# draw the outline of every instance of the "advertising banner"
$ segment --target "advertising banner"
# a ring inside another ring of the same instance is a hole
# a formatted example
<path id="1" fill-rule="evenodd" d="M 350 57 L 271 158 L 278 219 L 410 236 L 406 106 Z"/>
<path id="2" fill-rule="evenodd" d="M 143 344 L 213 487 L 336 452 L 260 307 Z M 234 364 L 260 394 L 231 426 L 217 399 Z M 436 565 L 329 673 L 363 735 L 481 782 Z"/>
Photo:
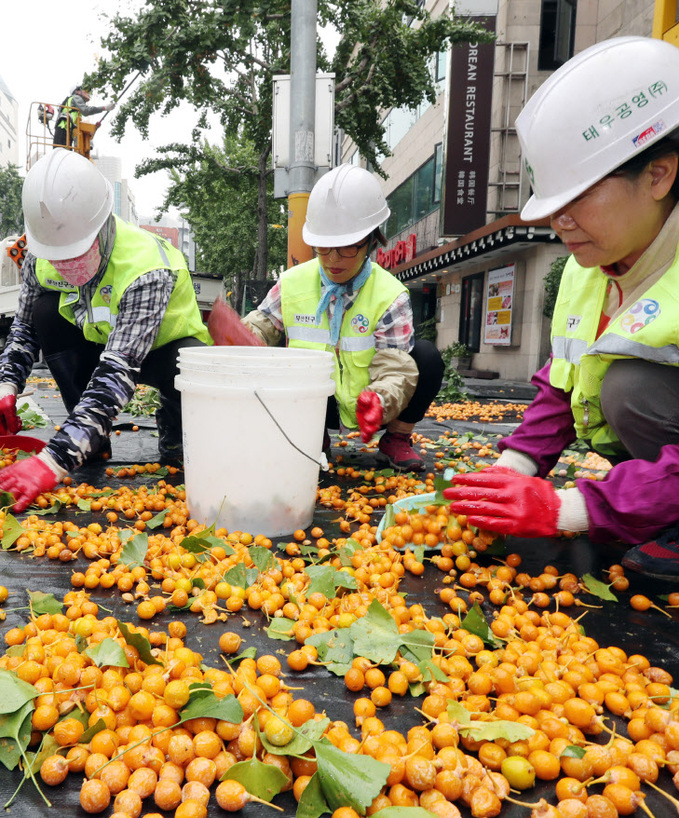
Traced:
<path id="1" fill-rule="evenodd" d="M 511 345 L 511 335 L 515 272 L 515 265 L 511 264 L 488 272 L 486 306 L 486 317 L 484 329 L 484 343 L 494 345 Z"/>

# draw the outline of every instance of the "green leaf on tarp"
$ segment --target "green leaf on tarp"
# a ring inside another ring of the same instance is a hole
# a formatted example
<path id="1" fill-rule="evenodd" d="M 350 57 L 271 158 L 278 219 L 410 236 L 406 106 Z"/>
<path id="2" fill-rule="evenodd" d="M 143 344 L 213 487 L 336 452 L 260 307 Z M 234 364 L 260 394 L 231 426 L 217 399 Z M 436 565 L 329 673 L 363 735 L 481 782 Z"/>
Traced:
<path id="1" fill-rule="evenodd" d="M 339 571 L 330 565 L 314 565 L 306 568 L 306 572 L 310 579 L 310 582 L 306 592 L 307 597 L 314 593 L 320 593 L 329 599 L 335 598 L 338 587 L 356 589 L 357 585 L 356 581 L 351 575 L 344 571 Z"/>
<path id="2" fill-rule="evenodd" d="M 87 728 L 81 736 L 78 742 L 85 744 L 89 743 L 96 734 L 107 728 L 106 722 L 100 717 L 94 724 Z"/>
<path id="3" fill-rule="evenodd" d="M 339 667 L 350 666 L 354 656 L 354 645 L 349 627 L 348 628 L 334 629 L 326 632 L 314 634 L 307 638 L 305 643 L 314 646 L 317 650 L 319 660 L 329 665 L 328 669 L 339 675 Z"/>
<path id="4" fill-rule="evenodd" d="M 223 779 L 235 780 L 241 783 L 249 793 L 269 803 L 277 795 L 288 782 L 288 776 L 276 765 L 266 764 L 253 756 L 251 759 L 234 764 L 224 774 Z"/>
<path id="5" fill-rule="evenodd" d="M 202 578 L 198 577 L 192 577 L 191 580 L 193 588 L 197 588 L 201 590 L 205 590 L 206 586 L 205 582 Z"/>
<path id="6" fill-rule="evenodd" d="M 164 510 L 159 512 L 146 522 L 146 527 L 154 530 L 158 527 L 164 524 L 165 518 L 168 513 Z"/>
<path id="7" fill-rule="evenodd" d="M 21 535 L 26 533 L 26 529 L 24 529 L 14 515 L 8 513 L 3 521 L 2 528 L 3 534 L 0 543 L 5 551 L 9 549 Z M 10 505 L 13 505 L 14 501 L 12 497 Z"/>
<path id="8" fill-rule="evenodd" d="M 60 500 L 54 499 L 50 505 L 43 509 L 44 508 L 35 509 L 31 508 L 30 513 L 36 516 L 44 516 L 56 514 L 61 508 L 63 504 Z"/>
<path id="9" fill-rule="evenodd" d="M 423 682 L 437 681 L 448 682 L 449 678 L 431 659 L 420 662 L 418 666 L 423 677 Z"/>
<path id="10" fill-rule="evenodd" d="M 289 641 L 295 638 L 292 629 L 296 621 L 283 617 L 276 617 L 271 620 L 269 627 L 266 632 L 269 638 L 285 641 Z"/>
<path id="11" fill-rule="evenodd" d="M 337 553 L 340 559 L 340 562 L 343 567 L 353 567 L 352 558 L 357 551 L 364 550 L 358 541 L 350 537 L 338 550 Z"/>
<path id="12" fill-rule="evenodd" d="M 353 623 L 350 628 L 351 636 L 354 642 L 354 651 L 356 655 L 365 657 L 376 664 L 389 664 L 394 660 L 401 641 L 401 635 L 394 620 L 386 609 L 377 600 L 373 600 L 370 605 L 365 615 Z"/>
<path id="13" fill-rule="evenodd" d="M 283 746 L 277 746 L 270 743 L 266 738 L 265 733 L 260 733 L 260 738 L 267 751 L 276 755 L 302 756 L 313 746 L 314 742 L 320 739 L 330 723 L 329 718 L 325 717 L 319 721 L 311 720 L 306 722 L 296 729 L 294 736 L 289 743 Z"/>
<path id="14" fill-rule="evenodd" d="M 460 627 L 465 630 L 480 637 L 486 645 L 498 648 L 501 644 L 492 632 L 478 603 L 475 603 L 461 622 Z"/>
<path id="15" fill-rule="evenodd" d="M 366 755 L 357 755 L 344 752 L 324 738 L 314 743 L 318 772 L 324 797 L 333 811 L 343 806 L 350 806 L 360 814 L 364 814 L 367 808 L 380 792 L 391 772 L 391 767 Z"/>
<path id="16" fill-rule="evenodd" d="M 506 541 L 504 535 L 498 535 L 491 542 L 483 553 L 490 556 L 500 556 L 506 554 Z"/>
<path id="17" fill-rule="evenodd" d="M 216 697 L 212 688 L 201 683 L 190 685 L 190 694 L 188 704 L 178 713 L 182 722 L 194 718 L 214 718 L 235 723 L 241 722 L 243 718 L 243 710 L 238 700 L 231 694 L 221 699 Z"/>
<path id="18" fill-rule="evenodd" d="M 76 505 L 78 509 L 84 512 L 91 512 L 91 499 L 79 498 Z"/>
<path id="19" fill-rule="evenodd" d="M 108 666 L 129 668 L 129 664 L 124 651 L 120 644 L 110 637 L 107 637 L 97 644 L 91 647 L 87 648 L 84 652 L 94 663 L 98 667 Z"/>
<path id="20" fill-rule="evenodd" d="M 34 774 L 38 773 L 43 761 L 48 757 L 55 754 L 61 747 L 52 734 L 45 733 L 37 752 L 33 753 L 26 753 L 27 758 L 29 759 L 31 772 Z"/>
<path id="21" fill-rule="evenodd" d="M 235 552 L 228 544 L 214 535 L 214 525 L 209 528 L 196 534 L 185 537 L 181 542 L 181 547 L 190 553 L 194 554 L 198 562 L 204 562 L 209 558 L 211 550 L 216 547 L 224 548 L 226 555 L 233 555 Z"/>
<path id="22" fill-rule="evenodd" d="M 618 598 L 611 592 L 607 584 L 593 577 L 591 574 L 587 573 L 582 576 L 582 583 L 589 593 L 603 600 L 617 602 Z"/>
<path id="23" fill-rule="evenodd" d="M 428 631 L 422 630 L 417 630 L 408 633 L 400 634 L 400 650 L 402 654 L 408 653 L 408 659 L 418 664 L 423 661 L 430 660 L 432 656 L 432 652 L 435 642 L 434 634 Z"/>
<path id="24" fill-rule="evenodd" d="M 245 658 L 255 658 L 257 654 L 257 649 L 254 647 L 248 647 L 238 655 L 234 657 L 228 657 L 228 663 L 233 664 L 240 661 Z"/>
<path id="25" fill-rule="evenodd" d="M 13 770 L 19 763 L 28 745 L 32 731 L 32 712 L 34 707 L 32 701 L 27 701 L 17 710 L 0 715 L 0 762 L 9 770 Z"/>
<path id="26" fill-rule="evenodd" d="M 120 553 L 119 562 L 131 568 L 138 567 L 143 567 L 148 548 L 148 535 L 142 532 L 140 532 L 128 540 Z"/>
<path id="27" fill-rule="evenodd" d="M 19 644 L 20 645 L 9 646 L 5 651 L 5 655 L 9 657 L 22 657 L 25 649 L 25 645 Z"/>
<path id="28" fill-rule="evenodd" d="M 140 633 L 132 632 L 126 624 L 117 619 L 118 626 L 127 644 L 133 647 L 138 651 L 140 659 L 147 664 L 163 664 L 152 653 L 151 645 L 148 639 Z"/>
<path id="29" fill-rule="evenodd" d="M 239 563 L 228 570 L 224 575 L 222 579 L 230 584 L 246 589 L 256 582 L 260 572 L 255 568 L 247 569 L 243 563 Z"/>
<path id="30" fill-rule="evenodd" d="M 315 771 L 303 792 L 298 804 L 296 812 L 296 818 L 318 818 L 325 813 L 334 811 L 329 806 L 324 795 L 319 774 Z"/>
<path id="31" fill-rule="evenodd" d="M 393 504 L 388 504 L 385 509 L 383 520 L 383 531 L 395 525 L 395 518 L 396 512 L 395 512 Z"/>
<path id="32" fill-rule="evenodd" d="M 380 810 L 372 814 L 373 818 L 431 818 L 432 813 L 421 807 L 397 807 L 391 806 Z"/>
<path id="33" fill-rule="evenodd" d="M 524 724 L 507 720 L 491 720 L 487 721 L 479 720 L 472 720 L 467 727 L 462 727 L 458 730 L 462 735 L 469 736 L 475 741 L 495 741 L 500 738 L 512 742 L 529 739 L 536 731 L 529 726 Z"/>
<path id="34" fill-rule="evenodd" d="M 417 698 L 423 695 L 426 691 L 424 683 L 420 681 L 412 683 L 409 683 L 409 692 L 412 697 Z"/>
<path id="35" fill-rule="evenodd" d="M 43 614 L 52 614 L 61 613 L 63 609 L 63 603 L 58 601 L 52 593 L 46 593 L 39 591 L 27 591 L 31 608 L 35 616 L 39 616 Z"/>
<path id="36" fill-rule="evenodd" d="M 28 702 L 33 702 L 31 701 L 41 693 L 32 685 L 20 679 L 14 672 L 3 669 L 0 669 L 0 714 L 11 714 L 16 712 Z"/>
<path id="37" fill-rule="evenodd" d="M 276 559 L 269 549 L 262 546 L 250 546 L 248 550 L 251 559 L 260 573 L 264 573 L 267 571 L 277 567 Z"/>
<path id="38" fill-rule="evenodd" d="M 425 547 L 422 545 L 414 547 L 413 552 L 414 556 L 417 562 L 422 563 L 424 562 L 425 554 Z"/>
<path id="39" fill-rule="evenodd" d="M 0 508 L 5 509 L 10 507 L 14 504 L 15 500 L 13 496 L 9 492 L 5 491 L 0 491 Z"/>
<path id="40" fill-rule="evenodd" d="M 447 712 L 450 721 L 458 730 L 470 724 L 472 720 L 472 714 L 463 705 L 456 701 L 448 699 Z"/>
<path id="41" fill-rule="evenodd" d="M 580 746 L 574 745 L 569 745 L 562 751 L 559 757 L 573 758 L 577 758 L 579 759 L 583 758 L 586 752 L 586 748 Z"/>

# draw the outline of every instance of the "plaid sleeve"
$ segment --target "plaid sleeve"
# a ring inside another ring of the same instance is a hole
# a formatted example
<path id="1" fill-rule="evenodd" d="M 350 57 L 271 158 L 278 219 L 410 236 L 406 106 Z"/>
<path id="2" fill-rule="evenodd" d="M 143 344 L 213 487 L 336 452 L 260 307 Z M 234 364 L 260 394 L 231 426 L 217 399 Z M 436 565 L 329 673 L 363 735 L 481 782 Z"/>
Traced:
<path id="1" fill-rule="evenodd" d="M 107 351 L 130 362 L 131 367 L 139 368 L 146 357 L 151 350 L 170 299 L 174 283 L 173 275 L 168 269 L 157 269 L 142 275 L 127 288 L 120 302 L 116 324 L 108 339 L 106 346 Z"/>
<path id="2" fill-rule="evenodd" d="M 22 391 L 34 363 L 37 359 L 40 351 L 32 321 L 33 304 L 41 289 L 35 273 L 35 257 L 31 254 L 27 254 L 22 266 L 21 277 L 22 281 L 15 316 L 9 331 L 5 347 L 0 358 L 0 382 L 15 384 L 18 392 Z"/>
<path id="3" fill-rule="evenodd" d="M 376 349 L 395 348 L 410 352 L 414 345 L 414 327 L 412 307 L 408 291 L 400 294 L 385 312 L 378 323 L 375 332 Z"/>
<path id="4" fill-rule="evenodd" d="M 283 332 L 284 328 L 282 313 L 282 308 L 281 285 L 279 280 L 269 291 L 257 309 L 268 317 L 274 325 L 278 331 Z"/>
<path id="5" fill-rule="evenodd" d="M 47 449 L 59 466 L 69 471 L 80 465 L 92 452 L 96 452 L 111 432 L 113 420 L 133 396 L 141 364 L 150 351 L 169 301 L 173 286 L 173 277 L 170 271 L 163 269 L 152 271 L 138 278 L 125 292 L 121 300 L 116 323 L 89 383 L 79 402 L 57 433 L 49 442 Z"/>

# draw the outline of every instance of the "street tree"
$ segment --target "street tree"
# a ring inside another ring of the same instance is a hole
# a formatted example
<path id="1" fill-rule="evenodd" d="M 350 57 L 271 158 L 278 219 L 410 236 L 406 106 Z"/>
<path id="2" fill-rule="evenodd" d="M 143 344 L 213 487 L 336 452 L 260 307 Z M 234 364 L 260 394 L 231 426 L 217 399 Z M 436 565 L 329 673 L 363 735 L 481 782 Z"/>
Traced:
<path id="1" fill-rule="evenodd" d="M 21 235 L 23 231 L 22 189 L 23 179 L 19 174 L 17 165 L 9 165 L 0 169 L 0 239 L 12 235 Z"/>
<path id="2" fill-rule="evenodd" d="M 271 143 L 273 76 L 290 71 L 290 0 L 142 0 L 135 15 L 115 14 L 110 21 L 110 32 L 102 43 L 111 55 L 101 60 L 97 71 L 87 79 L 91 86 L 116 96 L 131 88 L 121 101 L 112 134 L 120 138 L 129 126 L 147 136 L 151 116 L 168 114 L 184 102 L 195 109 L 191 145 L 171 145 L 164 151 L 165 167 L 185 168 L 188 149 L 197 157 L 206 151 L 205 129 L 218 127 L 237 140 L 248 140 L 257 148 L 248 174 L 221 170 L 225 186 L 239 185 L 247 175 L 257 190 L 256 220 L 253 224 L 256 246 L 252 271 L 254 278 L 265 279 L 269 268 L 268 249 L 269 226 L 266 200 L 272 184 Z M 460 42 L 487 40 L 491 35 L 465 18 L 458 18 L 447 12 L 435 19 L 415 0 L 318 0 L 319 25 L 333 27 L 340 40 L 332 57 L 319 39 L 317 46 L 317 68 L 336 74 L 336 125 L 354 140 L 360 152 L 376 166 L 379 154 L 388 155 L 382 122 L 383 111 L 394 106 L 414 107 L 425 99 L 435 100 L 435 89 L 428 63 L 436 54 Z M 137 176 L 156 171 L 161 166 L 150 160 L 137 167 Z"/>
<path id="3" fill-rule="evenodd" d="M 258 180 L 255 172 L 257 152 L 251 142 L 234 138 L 227 133 L 222 149 L 204 142 L 199 146 L 175 144 L 159 148 L 160 156 L 144 163 L 149 172 L 165 169 L 170 171 L 171 182 L 161 209 L 176 207 L 191 226 L 196 243 L 196 270 L 222 275 L 235 305 L 241 305 L 244 285 L 251 275 L 257 250 L 256 225 L 258 221 Z M 274 199 L 271 190 L 266 197 L 266 218 L 262 219 L 268 226 L 269 269 L 284 269 L 287 253 L 287 242 L 282 223 L 285 218 L 283 201 Z"/>

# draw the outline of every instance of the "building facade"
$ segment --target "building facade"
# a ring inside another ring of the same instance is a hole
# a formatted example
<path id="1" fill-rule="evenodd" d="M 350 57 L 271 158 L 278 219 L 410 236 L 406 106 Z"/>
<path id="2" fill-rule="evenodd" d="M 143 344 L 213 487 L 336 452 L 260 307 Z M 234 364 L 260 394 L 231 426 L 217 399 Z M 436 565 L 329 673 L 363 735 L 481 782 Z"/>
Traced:
<path id="1" fill-rule="evenodd" d="M 384 231 L 389 244 L 376 258 L 410 288 L 417 325 L 435 317 L 439 349 L 461 340 L 473 350 L 473 370 L 525 381 L 543 364 L 549 352 L 549 318 L 543 315 L 544 278 L 554 261 L 566 253 L 547 221 L 524 224 L 518 214 L 530 195 L 528 179 L 524 175 L 514 121 L 526 102 L 554 70 L 586 47 L 614 36 L 653 34 L 654 3 L 647 0 L 526 0 L 460 0 L 454 4 L 457 14 L 465 13 L 496 36 L 494 42 L 462 44 L 432 61 L 431 69 L 437 88 L 437 100 L 415 111 L 395 108 L 383 113 L 387 142 L 393 154 L 380 163 L 387 180 L 379 178 L 392 212 Z M 342 146 L 342 161 L 365 166 L 365 162 L 348 139 Z M 426 9 L 436 17 L 451 7 L 449 0 L 425 0 Z"/>
<path id="2" fill-rule="evenodd" d="M 99 171 L 106 177 L 113 187 L 114 195 L 114 203 L 113 212 L 122 219 L 137 226 L 139 221 L 136 209 L 135 198 L 127 179 L 122 176 L 122 159 L 118 157 L 94 155 L 92 158 Z"/>
<path id="3" fill-rule="evenodd" d="M 0 75 L 0 165 L 6 166 L 11 165 L 19 166 L 18 121 L 18 102 Z"/>

